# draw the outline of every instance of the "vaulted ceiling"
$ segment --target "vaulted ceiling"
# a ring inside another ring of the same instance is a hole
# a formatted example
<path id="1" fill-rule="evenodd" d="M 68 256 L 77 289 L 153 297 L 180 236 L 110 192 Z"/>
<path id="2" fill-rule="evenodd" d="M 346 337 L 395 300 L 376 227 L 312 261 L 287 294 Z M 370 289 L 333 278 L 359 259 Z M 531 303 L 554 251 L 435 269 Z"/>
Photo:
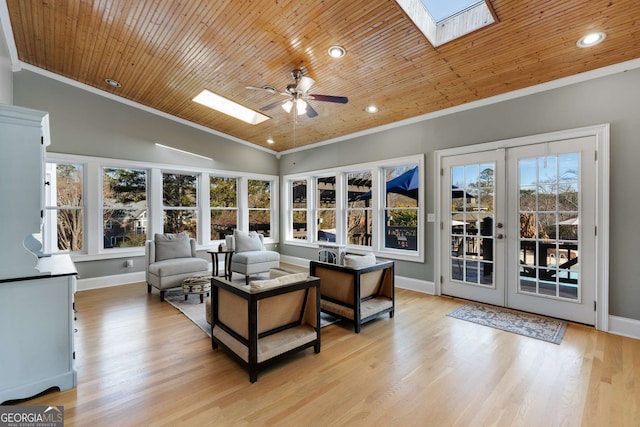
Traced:
<path id="1" fill-rule="evenodd" d="M 394 0 L 215 0 L 82 0 L 6 0 L 19 61 L 214 130 L 275 151 L 283 151 L 354 134 L 366 130 L 640 57 L 640 0 L 489 0 L 497 23 L 434 48 Z M 248 85 L 271 85 L 281 92 L 293 81 L 289 72 L 299 68 L 316 81 L 310 92 L 349 97 L 347 104 L 310 101 L 318 116 L 314 118 L 300 117 L 296 121 L 280 107 L 265 112 L 272 118 L 258 125 L 250 125 L 191 101 L 203 88 L 255 110 L 283 98 L 280 94 L 247 89 Z M 576 40 L 590 31 L 604 31 L 607 36 L 604 42 L 584 50 L 577 47 Z M 330 58 L 326 52 L 331 45 L 342 45 L 348 53 L 341 59 Z M 371 114 L 363 110 L 371 103 L 379 107 L 379 113 Z M 105 84 L 106 77 L 122 83 L 118 89 Z"/>

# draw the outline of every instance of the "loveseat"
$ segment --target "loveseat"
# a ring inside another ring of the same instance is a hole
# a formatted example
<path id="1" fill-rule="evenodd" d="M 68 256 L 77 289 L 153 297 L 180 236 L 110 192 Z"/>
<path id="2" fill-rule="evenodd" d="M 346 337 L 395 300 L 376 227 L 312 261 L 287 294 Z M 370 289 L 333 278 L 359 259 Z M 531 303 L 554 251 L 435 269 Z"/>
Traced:
<path id="1" fill-rule="evenodd" d="M 150 294 L 153 286 L 160 291 L 160 300 L 164 301 L 165 290 L 181 286 L 184 279 L 196 276 L 205 276 L 210 274 L 208 262 L 196 256 L 196 242 L 185 233 L 176 234 L 156 234 L 153 240 L 146 241 L 145 246 L 146 274 L 147 290 Z"/>
<path id="2" fill-rule="evenodd" d="M 280 270 L 270 270 L 270 279 L 251 281 L 248 286 L 240 282 L 232 282 L 219 277 L 212 278 L 211 296 L 206 305 L 210 308 L 210 322 L 212 326 L 212 346 L 215 351 L 219 346 L 225 349 L 240 363 L 248 369 L 250 382 L 256 382 L 258 371 L 268 364 L 286 357 L 294 353 L 313 346 L 315 353 L 320 353 L 320 317 L 319 280 L 304 273 L 289 274 Z"/>
<path id="3" fill-rule="evenodd" d="M 372 320 L 387 312 L 392 319 L 394 315 L 394 261 L 376 261 L 374 256 L 363 256 L 347 254 L 345 258 L 345 265 L 316 261 L 310 261 L 310 275 L 317 277 L 321 280 L 321 310 L 328 313 L 353 322 L 355 332 L 359 334 L 362 324 Z"/>

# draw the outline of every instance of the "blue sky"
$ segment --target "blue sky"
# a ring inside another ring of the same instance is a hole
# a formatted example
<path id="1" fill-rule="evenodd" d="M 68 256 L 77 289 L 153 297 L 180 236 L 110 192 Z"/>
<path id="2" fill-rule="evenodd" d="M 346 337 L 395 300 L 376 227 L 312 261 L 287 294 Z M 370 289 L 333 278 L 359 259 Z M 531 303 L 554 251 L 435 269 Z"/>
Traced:
<path id="1" fill-rule="evenodd" d="M 479 0 L 420 0 L 432 16 L 437 22 L 441 21 L 470 6 L 479 2 Z"/>

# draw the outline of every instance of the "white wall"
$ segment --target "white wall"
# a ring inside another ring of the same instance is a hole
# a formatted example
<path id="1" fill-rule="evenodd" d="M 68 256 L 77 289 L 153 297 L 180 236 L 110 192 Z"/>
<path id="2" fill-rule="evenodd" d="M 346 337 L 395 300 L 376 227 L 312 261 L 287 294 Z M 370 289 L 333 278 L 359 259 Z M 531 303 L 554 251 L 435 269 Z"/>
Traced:
<path id="1" fill-rule="evenodd" d="M 5 30 L 9 30 L 2 27 L 2 21 L 0 21 L 0 103 L 7 104 L 13 104 L 13 77 L 11 60 L 7 43 L 5 36 Z"/>

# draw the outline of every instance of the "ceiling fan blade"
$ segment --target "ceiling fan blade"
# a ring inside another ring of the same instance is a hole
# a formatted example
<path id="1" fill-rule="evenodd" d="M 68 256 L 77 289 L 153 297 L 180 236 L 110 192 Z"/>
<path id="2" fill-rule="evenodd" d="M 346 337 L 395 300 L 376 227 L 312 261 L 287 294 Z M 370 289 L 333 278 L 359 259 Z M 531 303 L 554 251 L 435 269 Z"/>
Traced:
<path id="1" fill-rule="evenodd" d="M 345 104 L 348 103 L 348 97 L 336 96 L 321 95 L 315 94 L 310 94 L 308 98 L 314 100 L 326 102 L 329 102 Z"/>
<path id="2" fill-rule="evenodd" d="M 248 89 L 257 90 L 261 90 L 274 94 L 278 92 L 277 89 L 272 86 L 266 85 L 260 86 L 250 85 L 245 87 Z"/>
<path id="3" fill-rule="evenodd" d="M 313 118 L 317 116 L 318 114 L 316 110 L 308 103 L 307 102 L 306 110 L 306 114 L 309 118 Z"/>
<path id="4" fill-rule="evenodd" d="M 260 108 L 260 111 L 266 111 L 281 105 L 285 104 L 290 99 L 283 99 L 285 100 L 280 100 Z"/>
<path id="5" fill-rule="evenodd" d="M 311 78 L 306 76 L 302 76 L 298 82 L 297 87 L 296 86 L 297 91 L 301 93 L 305 93 L 312 87 L 315 82 L 316 81 Z"/>

